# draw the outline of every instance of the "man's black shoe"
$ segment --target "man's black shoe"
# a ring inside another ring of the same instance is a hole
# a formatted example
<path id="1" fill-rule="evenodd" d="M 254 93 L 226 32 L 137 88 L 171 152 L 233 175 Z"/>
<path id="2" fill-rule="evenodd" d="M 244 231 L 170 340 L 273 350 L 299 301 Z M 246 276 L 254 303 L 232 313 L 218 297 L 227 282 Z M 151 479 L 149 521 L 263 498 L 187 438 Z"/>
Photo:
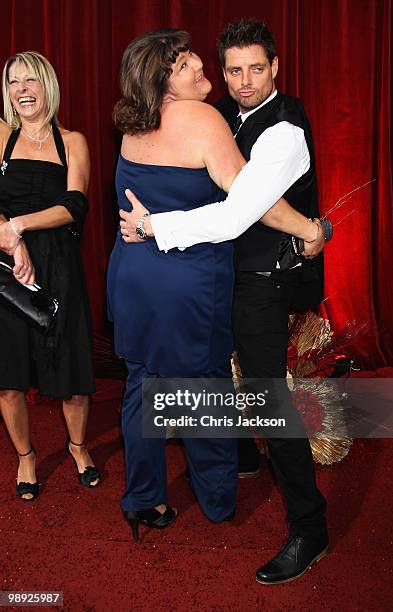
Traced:
<path id="1" fill-rule="evenodd" d="M 291 536 L 276 556 L 263 566 L 257 570 L 256 577 L 257 582 L 264 584 L 278 584 L 294 580 L 302 575 L 314 562 L 318 561 L 328 553 L 328 540 L 327 536 L 316 538 L 296 536 Z"/>

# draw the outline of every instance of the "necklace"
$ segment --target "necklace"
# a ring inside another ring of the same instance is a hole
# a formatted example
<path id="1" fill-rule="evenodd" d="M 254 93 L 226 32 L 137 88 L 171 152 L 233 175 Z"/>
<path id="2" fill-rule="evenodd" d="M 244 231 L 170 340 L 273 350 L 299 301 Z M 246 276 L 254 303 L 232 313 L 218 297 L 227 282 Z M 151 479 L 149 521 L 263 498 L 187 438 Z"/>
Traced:
<path id="1" fill-rule="evenodd" d="M 27 132 L 24 128 L 24 127 L 21 128 L 24 134 L 29 138 L 35 142 L 39 144 L 39 150 L 43 149 L 42 148 L 43 143 L 47 140 L 50 135 L 52 131 L 52 125 L 51 125 L 46 135 L 41 139 L 36 138 Z"/>

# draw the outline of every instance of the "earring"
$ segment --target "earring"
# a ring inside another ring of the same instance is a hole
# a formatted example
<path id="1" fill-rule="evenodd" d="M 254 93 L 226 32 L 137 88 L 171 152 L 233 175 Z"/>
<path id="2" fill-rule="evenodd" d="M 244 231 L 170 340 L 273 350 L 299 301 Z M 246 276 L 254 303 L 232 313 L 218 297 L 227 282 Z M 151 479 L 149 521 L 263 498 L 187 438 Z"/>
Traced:
<path id="1" fill-rule="evenodd" d="M 18 115 L 17 114 L 17 112 L 15 108 L 15 107 L 12 107 L 14 116 Z"/>

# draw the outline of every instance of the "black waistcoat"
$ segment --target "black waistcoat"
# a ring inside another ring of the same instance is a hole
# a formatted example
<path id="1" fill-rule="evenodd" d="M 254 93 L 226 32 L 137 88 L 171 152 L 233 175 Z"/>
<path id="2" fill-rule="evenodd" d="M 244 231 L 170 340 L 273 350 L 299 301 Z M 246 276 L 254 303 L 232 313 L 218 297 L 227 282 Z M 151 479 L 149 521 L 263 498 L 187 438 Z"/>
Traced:
<path id="1" fill-rule="evenodd" d="M 282 121 L 286 121 L 303 129 L 310 156 L 310 170 L 291 186 L 283 196 L 292 206 L 307 217 L 319 217 L 314 151 L 310 125 L 301 102 L 296 98 L 278 92 L 276 96 L 270 102 L 248 117 L 239 131 L 236 139 L 238 147 L 246 160 L 250 159 L 251 149 L 258 138 L 265 130 Z M 286 235 L 258 222 L 253 225 L 235 241 L 235 266 L 238 271 L 274 271 L 276 267 L 280 242 Z M 307 305 L 314 305 L 320 301 L 323 291 L 323 264 L 322 255 L 314 260 L 304 260 L 303 267 L 303 278 L 304 282 L 315 281 L 314 289 L 309 288 L 314 295 L 307 298 Z M 233 124 L 238 112 L 237 105 L 229 96 L 225 96 L 214 105 L 223 115 L 229 124 Z M 263 189 L 263 183 L 259 188 Z"/>

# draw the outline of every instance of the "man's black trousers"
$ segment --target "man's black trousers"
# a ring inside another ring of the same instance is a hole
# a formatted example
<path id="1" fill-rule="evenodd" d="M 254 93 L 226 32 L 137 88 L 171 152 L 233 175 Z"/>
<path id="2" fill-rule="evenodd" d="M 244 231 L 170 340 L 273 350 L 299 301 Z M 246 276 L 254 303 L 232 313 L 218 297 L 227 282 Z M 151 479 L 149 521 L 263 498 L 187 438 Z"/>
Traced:
<path id="1" fill-rule="evenodd" d="M 235 288 L 233 321 L 236 349 L 243 377 L 250 378 L 285 378 L 287 366 L 288 330 L 288 319 L 291 309 L 296 307 L 296 298 L 301 290 L 301 270 L 297 268 L 289 271 L 275 271 L 268 277 L 252 272 L 238 272 Z M 305 432 L 304 436 L 291 439 L 283 438 L 268 438 L 267 442 L 271 461 L 279 484 L 285 497 L 287 505 L 287 516 L 292 532 L 301 535 L 319 535 L 326 530 L 325 514 L 326 502 L 316 485 L 314 466 L 309 442 Z M 252 440 L 239 440 L 239 460 L 241 464 L 245 454 L 250 456 L 256 452 L 256 446 Z M 295 408 L 290 406 L 291 417 L 298 427 L 302 427 L 301 420 Z"/>

